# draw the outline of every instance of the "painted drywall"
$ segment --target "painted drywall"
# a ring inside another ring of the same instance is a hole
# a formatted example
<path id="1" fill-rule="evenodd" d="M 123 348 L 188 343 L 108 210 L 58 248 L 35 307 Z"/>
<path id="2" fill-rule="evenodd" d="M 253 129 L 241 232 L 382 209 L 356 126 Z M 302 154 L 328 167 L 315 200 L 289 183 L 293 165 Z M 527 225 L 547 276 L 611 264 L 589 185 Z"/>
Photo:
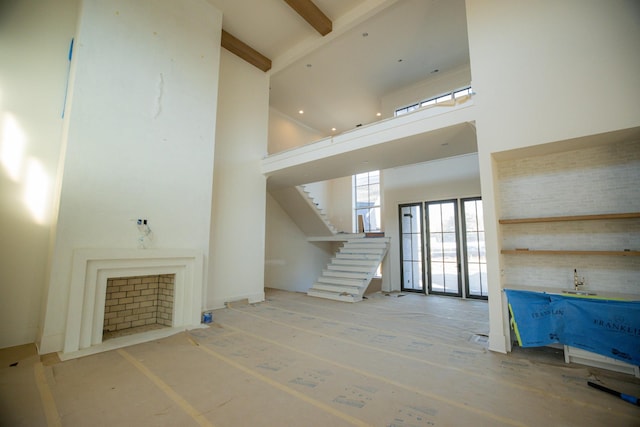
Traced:
<path id="1" fill-rule="evenodd" d="M 268 75 L 223 49 L 220 70 L 220 86 L 216 141 L 214 187 L 212 208 L 211 242 L 207 302 L 207 308 L 220 308 L 226 302 L 247 298 L 252 302 L 264 301 L 265 220 L 266 178 L 260 173 L 259 164 L 267 147 L 268 123 Z"/>
<path id="2" fill-rule="evenodd" d="M 351 176 L 307 184 L 304 185 L 306 191 L 308 191 L 330 222 L 338 232 L 342 232 L 349 233 L 353 232 L 353 208 L 352 197 L 353 193 Z"/>
<path id="3" fill-rule="evenodd" d="M 497 221 L 501 213 L 496 187 L 497 179 L 493 153 L 511 149 L 634 127 L 640 125 L 640 97 L 636 96 L 640 83 L 640 57 L 637 53 L 640 36 L 640 3 L 630 0 L 594 1 L 572 0 L 562 1 L 514 2 L 506 0 L 468 0 L 466 4 L 471 66 L 475 97 L 476 121 L 487 249 L 490 316 L 490 332 L 489 349 L 497 351 L 507 351 L 509 347 L 507 316 L 502 301 L 502 278 L 500 274 L 499 233 Z"/>
<path id="4" fill-rule="evenodd" d="M 275 109 L 271 108 L 269 110 L 268 152 L 269 154 L 273 154 L 313 142 L 318 140 L 326 136 L 320 132 L 307 126 L 284 114 Z"/>
<path id="5" fill-rule="evenodd" d="M 327 207 L 330 202 L 329 199 L 330 181 L 320 181 L 322 182 L 309 183 L 303 185 L 305 191 L 309 193 L 309 195 L 313 200 L 316 204 L 318 208 L 326 212 Z"/>
<path id="6" fill-rule="evenodd" d="M 3 60 L 0 69 L 0 242 L 0 348 L 29 343 L 36 341 L 42 299 L 45 286 L 53 199 L 52 194 L 56 178 L 60 153 L 65 86 L 69 65 L 68 56 L 70 43 L 76 27 L 78 0 L 9 0 L 0 2 L 0 50 Z"/>
<path id="7" fill-rule="evenodd" d="M 330 243 L 324 242 L 307 242 L 307 237 L 297 226 L 277 202 L 267 193 L 266 230 L 265 270 L 264 283 L 265 287 L 305 293 L 313 284 L 329 261 L 333 253 Z"/>
<path id="8" fill-rule="evenodd" d="M 39 345 L 41 354 L 61 350 L 63 345 L 73 250 L 77 248 L 135 248 L 139 246 L 136 218 L 146 218 L 155 238 L 144 243 L 148 248 L 198 249 L 208 258 L 220 47 L 221 13 L 204 0 L 189 0 L 178 3 L 168 0 L 114 1 L 107 2 L 84 1 L 80 10 L 65 119 L 68 131 L 64 143 L 64 172 L 60 190 L 58 217 L 42 336 Z"/>
<path id="9" fill-rule="evenodd" d="M 447 92 L 470 85 L 471 81 L 471 72 L 469 64 L 468 64 L 449 71 L 436 74 L 432 74 L 429 78 L 410 86 L 384 95 L 381 99 L 381 106 L 383 117 L 393 117 L 397 109 L 411 105 L 421 101 L 426 100 Z"/>
<path id="10" fill-rule="evenodd" d="M 398 204 L 454 199 L 479 196 L 481 192 L 478 158 L 476 153 L 457 157 L 384 170 L 382 175 L 384 200 L 383 217 L 385 236 L 390 237 L 390 247 L 383 266 L 383 277 L 382 290 L 401 290 L 399 220 L 398 215 Z"/>
<path id="11" fill-rule="evenodd" d="M 329 181 L 329 202 L 327 208 L 327 213 L 330 221 L 339 232 L 351 233 L 355 231 L 353 201 L 353 180 L 352 176 L 341 177 Z"/>

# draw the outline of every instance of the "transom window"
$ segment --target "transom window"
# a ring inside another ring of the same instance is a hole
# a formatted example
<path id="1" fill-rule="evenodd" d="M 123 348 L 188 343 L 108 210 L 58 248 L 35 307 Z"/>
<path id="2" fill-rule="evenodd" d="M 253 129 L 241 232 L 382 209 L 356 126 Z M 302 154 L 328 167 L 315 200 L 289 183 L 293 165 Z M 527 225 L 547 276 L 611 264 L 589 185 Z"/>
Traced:
<path id="1" fill-rule="evenodd" d="M 395 111 L 395 116 L 399 116 L 416 110 L 420 108 L 430 106 L 449 101 L 457 99 L 464 96 L 468 96 L 473 94 L 472 88 L 470 86 L 465 88 L 459 89 L 448 93 L 442 94 L 432 98 L 407 106 L 400 108 Z"/>

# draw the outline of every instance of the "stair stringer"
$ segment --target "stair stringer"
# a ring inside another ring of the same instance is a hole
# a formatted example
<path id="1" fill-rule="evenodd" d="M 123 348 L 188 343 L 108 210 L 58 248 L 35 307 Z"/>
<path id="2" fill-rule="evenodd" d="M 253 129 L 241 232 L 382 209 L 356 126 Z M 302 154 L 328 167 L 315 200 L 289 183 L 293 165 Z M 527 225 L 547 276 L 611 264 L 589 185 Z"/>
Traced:
<path id="1" fill-rule="evenodd" d="M 318 206 L 308 192 L 304 190 L 301 186 L 296 186 L 276 190 L 269 192 L 272 196 L 280 205 L 305 235 L 310 236 L 326 237 L 335 235 L 338 232 L 328 219 L 327 215 Z"/>

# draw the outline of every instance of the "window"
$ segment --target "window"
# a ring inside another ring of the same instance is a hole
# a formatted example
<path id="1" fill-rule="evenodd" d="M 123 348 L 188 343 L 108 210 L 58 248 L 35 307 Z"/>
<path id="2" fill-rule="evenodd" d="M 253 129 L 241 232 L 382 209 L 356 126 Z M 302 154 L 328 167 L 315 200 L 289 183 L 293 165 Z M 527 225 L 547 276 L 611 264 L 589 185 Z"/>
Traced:
<path id="1" fill-rule="evenodd" d="M 356 231 L 358 231 L 358 217 L 362 215 L 364 226 L 364 232 L 380 231 L 380 175 L 378 170 L 359 174 L 353 176 L 354 188 L 354 203 Z"/>
<path id="2" fill-rule="evenodd" d="M 469 96 L 474 95 L 471 86 L 460 89 L 457 89 L 451 92 L 439 95 L 435 97 L 424 100 L 416 104 L 396 109 L 395 114 L 396 117 L 405 114 L 409 113 L 418 109 L 419 108 L 435 105 L 438 103 L 449 101 L 465 96 Z"/>

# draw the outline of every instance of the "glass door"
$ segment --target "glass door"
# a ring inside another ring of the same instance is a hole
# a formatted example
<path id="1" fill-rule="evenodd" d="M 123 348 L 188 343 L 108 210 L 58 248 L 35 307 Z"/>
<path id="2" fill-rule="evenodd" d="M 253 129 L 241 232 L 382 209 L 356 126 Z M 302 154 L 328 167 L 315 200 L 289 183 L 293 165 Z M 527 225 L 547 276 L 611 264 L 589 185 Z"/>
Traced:
<path id="1" fill-rule="evenodd" d="M 457 200 L 447 200 L 445 201 L 429 202 L 425 203 L 426 209 L 427 238 L 428 246 L 428 285 L 429 293 L 457 296 L 462 296 L 458 241 L 458 227 Z"/>
<path id="2" fill-rule="evenodd" d="M 464 257 L 466 277 L 466 293 L 467 297 L 484 299 L 488 298 L 485 240 L 482 199 L 478 198 L 461 199 L 464 220 L 463 224 L 464 232 Z"/>
<path id="3" fill-rule="evenodd" d="M 422 203 L 399 205 L 400 229 L 402 244 L 400 249 L 402 266 L 401 275 L 401 291 L 425 292 L 424 279 L 423 247 L 422 218 Z"/>

